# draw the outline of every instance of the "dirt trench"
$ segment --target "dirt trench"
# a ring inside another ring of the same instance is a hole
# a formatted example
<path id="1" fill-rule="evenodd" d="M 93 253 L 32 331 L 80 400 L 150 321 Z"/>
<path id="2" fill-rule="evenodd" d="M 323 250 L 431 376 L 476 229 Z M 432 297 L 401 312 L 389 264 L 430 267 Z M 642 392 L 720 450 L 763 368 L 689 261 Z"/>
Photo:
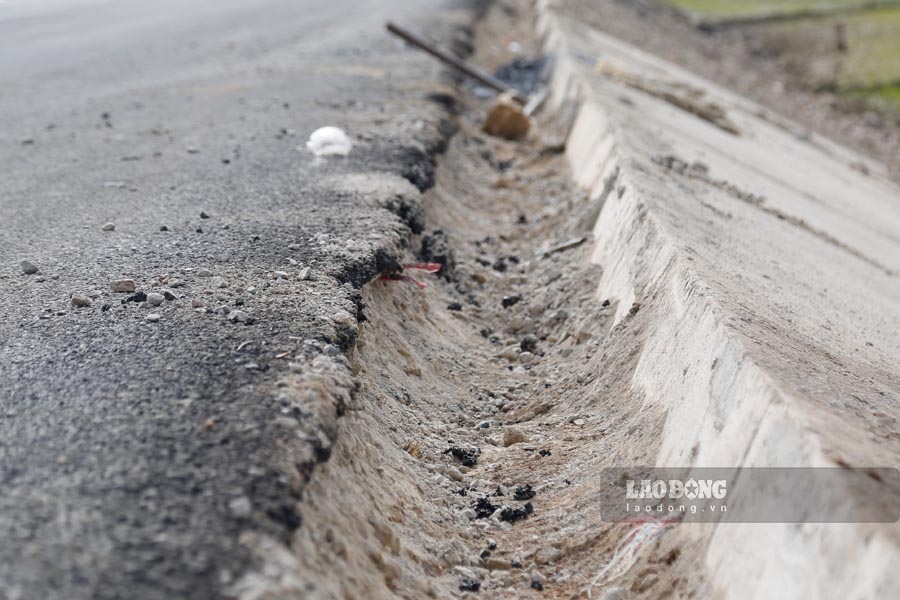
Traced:
<path id="1" fill-rule="evenodd" d="M 435 185 L 424 197 L 426 230 L 412 242 L 407 262 L 430 260 L 446 263 L 440 276 L 422 275 L 426 289 L 398 281 L 374 281 L 364 288 L 365 319 L 351 361 L 359 392 L 341 420 L 333 456 L 310 481 L 300 507 L 304 525 L 296 532 L 288 578 L 310 598 L 647 598 L 688 596 L 703 583 L 676 563 L 692 560 L 688 539 L 674 532 L 652 537 L 640 551 L 603 572 L 620 542 L 634 534 L 633 526 L 602 523 L 597 495 L 601 467 L 653 463 L 664 416 L 643 407 L 643 399 L 631 389 L 630 381 L 652 313 L 652 298 L 634 305 L 625 320 L 613 327 L 615 303 L 595 295 L 601 267 L 593 263 L 592 230 L 603 200 L 590 200 L 570 183 L 564 156 L 550 139 L 561 139 L 565 126 L 552 115 L 541 117 L 530 140 L 516 143 L 489 137 L 478 129 L 486 106 L 463 86 L 459 128 L 439 165 Z M 489 41 L 511 31 L 535 50 L 525 3 L 497 2 L 479 28 L 476 62 L 495 66 L 503 57 Z M 538 256 L 540 249 L 582 237 L 584 242 L 566 250 Z"/>

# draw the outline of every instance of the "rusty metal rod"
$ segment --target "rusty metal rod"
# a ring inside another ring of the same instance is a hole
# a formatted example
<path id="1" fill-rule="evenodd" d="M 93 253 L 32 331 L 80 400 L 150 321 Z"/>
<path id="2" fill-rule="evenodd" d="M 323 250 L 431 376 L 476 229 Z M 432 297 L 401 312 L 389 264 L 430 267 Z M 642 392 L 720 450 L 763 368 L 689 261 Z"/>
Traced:
<path id="1" fill-rule="evenodd" d="M 528 99 L 516 90 L 490 74 L 482 70 L 468 64 L 459 57 L 453 54 L 438 48 L 424 39 L 398 26 L 389 21 L 386 26 L 388 31 L 396 35 L 412 45 L 428 53 L 461 72 L 477 80 L 483 84 L 501 93 L 509 93 L 514 100 L 524 105 Z"/>

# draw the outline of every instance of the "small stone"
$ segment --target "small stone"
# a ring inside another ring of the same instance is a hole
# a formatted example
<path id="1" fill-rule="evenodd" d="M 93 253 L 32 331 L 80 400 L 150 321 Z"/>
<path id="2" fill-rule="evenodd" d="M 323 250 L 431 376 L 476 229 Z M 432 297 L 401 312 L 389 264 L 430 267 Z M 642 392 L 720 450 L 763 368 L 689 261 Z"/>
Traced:
<path id="1" fill-rule="evenodd" d="M 534 557 L 536 561 L 541 564 L 551 564 L 559 561 L 562 556 L 562 552 L 558 548 L 551 546 L 547 546 L 538 550 Z"/>
<path id="2" fill-rule="evenodd" d="M 204 211 L 201 211 L 200 214 L 200 218 L 203 219 L 209 219 L 210 217 L 210 215 Z"/>
<path id="3" fill-rule="evenodd" d="M 29 275 L 35 274 L 39 272 L 38 267 L 32 263 L 26 260 L 20 261 L 20 268 L 24 274 Z"/>
<path id="4" fill-rule="evenodd" d="M 116 227 L 114 223 L 110 222 L 107 222 L 101 226 L 101 230 L 106 232 L 113 231 L 114 231 Z"/>
<path id="5" fill-rule="evenodd" d="M 464 577 L 472 579 L 477 579 L 475 572 L 468 568 L 460 565 L 454 567 L 454 571 Z"/>
<path id="6" fill-rule="evenodd" d="M 513 361 L 518 360 L 519 352 L 518 346 L 512 345 L 505 348 L 495 356 L 499 358 L 503 358 L 507 360 Z"/>
<path id="7" fill-rule="evenodd" d="M 71 305 L 74 307 L 91 307 L 91 299 L 88 295 L 76 294 L 71 297 Z"/>
<path id="8" fill-rule="evenodd" d="M 92 290 L 87 294 L 91 299 L 95 299 L 98 298 L 102 296 L 102 292 L 99 290 Z"/>
<path id="9" fill-rule="evenodd" d="M 211 277 L 213 276 L 213 272 L 209 269 L 205 268 L 200 268 L 202 269 L 198 269 L 197 274 L 198 277 Z"/>
<path id="10" fill-rule="evenodd" d="M 275 271 L 274 270 L 273 275 L 275 279 L 282 279 L 286 280 L 289 279 L 289 274 L 283 271 Z"/>
<path id="11" fill-rule="evenodd" d="M 297 244 L 295 243 L 293 244 L 289 244 L 288 247 L 290 250 L 295 251 L 299 250 L 302 248 L 301 244 Z"/>
<path id="12" fill-rule="evenodd" d="M 169 301 L 174 301 L 178 299 L 178 295 L 171 291 L 172 290 L 162 290 L 162 293 L 165 299 Z"/>
<path id="13" fill-rule="evenodd" d="M 169 286 L 173 288 L 180 288 L 185 286 L 185 284 L 183 280 L 177 279 L 173 279 L 169 281 Z"/>
<path id="14" fill-rule="evenodd" d="M 575 419 L 573 422 L 573 424 L 580 427 L 585 425 L 585 420 L 580 418 L 579 419 Z"/>
<path id="15" fill-rule="evenodd" d="M 185 147 L 185 149 L 187 153 L 192 154 L 196 154 L 200 152 L 199 148 L 190 145 Z"/>
<path id="16" fill-rule="evenodd" d="M 341 310 L 334 314 L 331 318 L 334 323 L 340 325 L 348 325 L 352 322 L 353 318 L 350 313 L 344 310 Z"/>
<path id="17" fill-rule="evenodd" d="M 314 275 L 312 273 L 311 267 L 307 266 L 300 270 L 298 277 L 301 280 L 308 281 L 314 279 Z"/>
<path id="18" fill-rule="evenodd" d="M 600 596 L 600 600 L 627 600 L 628 596 L 624 588 L 620 587 L 613 587 L 604 591 L 604 593 Z"/>
<path id="19" fill-rule="evenodd" d="M 234 517 L 241 518 L 249 517 L 252 511 L 251 501 L 246 496 L 241 496 L 231 500 L 228 505 L 229 510 Z"/>
<path id="20" fill-rule="evenodd" d="M 147 295 L 147 301 L 149 305 L 154 307 L 159 306 L 165 301 L 165 296 L 162 294 L 153 292 L 148 294 Z"/>
<path id="21" fill-rule="evenodd" d="M 150 313 L 145 319 L 146 321 L 150 323 L 156 323 L 160 321 L 160 315 L 156 313 Z"/>
<path id="22" fill-rule="evenodd" d="M 227 316 L 228 320 L 236 323 L 251 324 L 255 321 L 248 313 L 239 310 L 235 310 L 230 312 Z"/>
<path id="23" fill-rule="evenodd" d="M 528 438 L 524 431 L 516 427 L 509 427 L 504 431 L 503 438 L 503 446 L 508 447 L 515 444 L 527 442 Z"/>
<path id="24" fill-rule="evenodd" d="M 512 564 L 509 560 L 501 559 L 503 558 L 489 557 L 484 563 L 484 567 L 491 571 L 500 570 L 509 570 L 512 568 Z"/>
<path id="25" fill-rule="evenodd" d="M 564 309 L 560 309 L 554 313 L 550 317 L 552 321 L 566 321 L 569 317 L 569 312 Z"/>
<path id="26" fill-rule="evenodd" d="M 192 298 L 191 303 L 192 308 L 201 308 L 205 307 L 205 304 L 201 299 L 197 298 Z"/>
<path id="27" fill-rule="evenodd" d="M 228 287 L 228 284 L 224 278 L 225 277 L 217 276 L 211 278 L 210 282 L 210 286 L 214 288 L 219 288 L 219 289 Z"/>
<path id="28" fill-rule="evenodd" d="M 530 352 L 521 352 L 518 357 L 519 361 L 525 364 L 529 364 L 534 361 L 535 355 Z"/>
<path id="29" fill-rule="evenodd" d="M 112 291 L 119 293 L 127 293 L 134 292 L 136 288 L 135 280 L 131 279 L 121 279 L 112 281 L 110 285 Z"/>
<path id="30" fill-rule="evenodd" d="M 445 471 L 447 476 L 451 479 L 455 481 L 460 482 L 464 480 L 464 475 L 456 467 L 450 466 Z"/>
<path id="31" fill-rule="evenodd" d="M 160 232 L 168 232 L 169 230 L 168 226 L 166 225 L 161 225 L 159 229 Z"/>

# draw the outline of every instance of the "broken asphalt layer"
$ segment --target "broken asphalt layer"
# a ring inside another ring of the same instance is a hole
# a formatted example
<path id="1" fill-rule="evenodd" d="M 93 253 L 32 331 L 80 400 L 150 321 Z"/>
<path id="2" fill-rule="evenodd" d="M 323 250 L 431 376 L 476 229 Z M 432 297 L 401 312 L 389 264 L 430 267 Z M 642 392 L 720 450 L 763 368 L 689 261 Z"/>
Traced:
<path id="1" fill-rule="evenodd" d="M 394 257 L 417 224 L 419 192 L 432 184 L 434 156 L 445 144 L 452 101 L 438 65 L 381 32 L 387 17 L 415 26 L 463 54 L 472 7 L 445 10 L 441 2 L 288 2 L 283 0 L 95 3 L 0 5 L 0 84 L 4 90 L 0 132 L 0 257 L 0 598 L 220 598 L 253 562 L 238 537 L 243 531 L 257 531 L 286 542 L 301 522 L 295 504 L 312 467 L 329 456 L 335 420 L 353 389 L 341 351 L 351 345 L 364 311 L 358 287 L 396 265 Z M 303 146 L 310 132 L 325 124 L 342 127 L 355 142 L 350 157 L 316 160 Z M 149 309 L 110 289 L 111 281 L 130 277 L 144 293 L 169 290 L 174 299 Z M 92 297 L 89 307 L 72 307 L 72 295 Z M 39 271 L 25 276 L 18 264 L 26 259 Z"/>
<path id="2" fill-rule="evenodd" d="M 604 205 L 594 230 L 596 244 L 593 260 L 604 268 L 597 296 L 619 301 L 614 323 L 620 323 L 635 302 L 654 327 L 643 346 L 631 385 L 643 398 L 642 413 L 666 417 L 655 460 L 658 466 L 897 467 L 900 383 L 900 190 L 888 180 L 883 167 L 813 134 L 801 134 L 794 124 L 634 47 L 580 25 L 579 10 L 590 10 L 590 3 L 541 2 L 541 28 L 548 50 L 559 56 L 551 105 L 582 101 L 566 150 L 576 180 Z M 728 598 L 795 597 L 897 597 L 900 584 L 894 565 L 900 556 L 898 524 L 730 524 L 676 529 L 683 543 L 697 549 L 708 589 Z M 837 506 L 861 492 L 838 488 L 818 501 L 822 507 Z M 895 493 L 883 485 L 884 502 L 896 502 Z M 671 576 L 698 575 L 674 570 Z"/>

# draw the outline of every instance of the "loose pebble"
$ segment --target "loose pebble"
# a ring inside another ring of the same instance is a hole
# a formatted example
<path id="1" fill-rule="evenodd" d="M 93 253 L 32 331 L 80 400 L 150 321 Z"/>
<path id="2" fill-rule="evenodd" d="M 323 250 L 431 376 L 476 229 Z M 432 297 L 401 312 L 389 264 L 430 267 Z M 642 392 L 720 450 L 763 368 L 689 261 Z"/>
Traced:
<path id="1" fill-rule="evenodd" d="M 37 274 L 39 271 L 38 267 L 32 263 L 26 260 L 22 260 L 19 265 L 22 272 L 27 275 Z"/>
<path id="2" fill-rule="evenodd" d="M 250 516 L 252 509 L 251 501 L 246 496 L 241 496 L 231 500 L 228 505 L 229 510 L 234 517 L 243 518 Z"/>
<path id="3" fill-rule="evenodd" d="M 512 361 L 518 360 L 519 354 L 519 347 L 516 345 L 512 345 L 505 348 L 496 355 L 499 358 L 503 358 Z"/>
<path id="4" fill-rule="evenodd" d="M 134 292 L 136 288 L 135 280 L 131 279 L 121 279 L 112 281 L 110 285 L 112 291 L 119 293 L 127 293 Z"/>
<path id="5" fill-rule="evenodd" d="M 349 312 L 342 310 L 334 314 L 331 318 L 334 323 L 340 325 L 347 325 L 351 323 L 353 319 Z"/>
<path id="6" fill-rule="evenodd" d="M 156 323 L 160 321 L 160 315 L 156 313 L 150 313 L 145 319 L 146 321 L 150 323 Z"/>
<path id="7" fill-rule="evenodd" d="M 516 427 L 509 427 L 504 431 L 503 438 L 503 446 L 508 447 L 515 444 L 527 442 L 528 438 L 524 431 Z"/>
<path id="8" fill-rule="evenodd" d="M 116 228 L 115 224 L 111 222 L 107 222 L 101 226 L 101 230 L 107 232 L 114 231 Z"/>
<path id="9" fill-rule="evenodd" d="M 165 301 L 165 296 L 162 294 L 154 292 L 147 294 L 147 301 L 149 305 L 154 307 L 159 306 Z"/>
<path id="10" fill-rule="evenodd" d="M 304 281 L 313 280 L 314 277 L 312 273 L 311 267 L 307 266 L 300 270 L 298 277 L 299 279 Z"/>
<path id="11" fill-rule="evenodd" d="M 251 324 L 255 321 L 248 313 L 238 310 L 230 311 L 227 317 L 228 320 L 236 323 Z"/>
<path id="12" fill-rule="evenodd" d="M 626 590 L 621 587 L 612 587 L 605 590 L 603 594 L 599 598 L 602 600 L 627 600 L 628 596 Z"/>
<path id="13" fill-rule="evenodd" d="M 86 295 L 80 294 L 76 294 L 71 297 L 71 305 L 74 307 L 90 307 L 92 302 L 90 297 Z"/>
<path id="14" fill-rule="evenodd" d="M 289 279 L 289 274 L 283 271 L 275 271 L 274 270 L 273 275 L 275 279 L 285 279 L 285 280 Z"/>

